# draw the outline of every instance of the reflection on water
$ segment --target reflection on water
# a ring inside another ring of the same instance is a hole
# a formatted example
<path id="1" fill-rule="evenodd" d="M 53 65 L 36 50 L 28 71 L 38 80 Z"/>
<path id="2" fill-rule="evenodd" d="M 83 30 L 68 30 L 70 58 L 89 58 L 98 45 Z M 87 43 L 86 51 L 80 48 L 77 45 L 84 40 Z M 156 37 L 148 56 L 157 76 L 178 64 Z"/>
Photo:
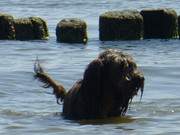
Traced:
<path id="1" fill-rule="evenodd" d="M 81 120 L 77 122 L 81 124 L 83 125 L 86 124 L 98 125 L 105 124 L 117 124 L 126 123 L 130 123 L 134 121 L 135 119 L 128 116 L 123 116 L 125 117 L 118 117 L 106 118 L 102 119 L 90 120 Z"/>

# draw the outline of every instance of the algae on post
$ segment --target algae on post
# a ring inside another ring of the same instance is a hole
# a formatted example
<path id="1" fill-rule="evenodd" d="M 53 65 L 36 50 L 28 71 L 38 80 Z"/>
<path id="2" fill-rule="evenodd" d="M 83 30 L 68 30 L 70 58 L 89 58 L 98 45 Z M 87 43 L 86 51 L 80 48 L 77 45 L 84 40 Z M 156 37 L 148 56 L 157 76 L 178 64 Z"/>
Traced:
<path id="1" fill-rule="evenodd" d="M 143 15 L 144 23 L 144 38 L 160 38 L 164 39 L 169 38 L 177 38 L 178 34 L 178 20 L 177 13 L 172 9 L 168 9 L 164 8 L 166 9 L 150 9 L 142 10 L 141 13 L 142 17 Z"/>
<path id="2" fill-rule="evenodd" d="M 38 17 L 29 17 L 31 18 L 27 18 L 15 19 L 14 24 L 15 25 L 16 37 L 17 40 L 32 40 L 37 39 L 41 40 L 44 39 L 48 39 L 49 33 L 48 35 L 48 30 L 46 22 L 42 19 Z"/>
<path id="3" fill-rule="evenodd" d="M 15 33 L 14 24 L 14 20 L 13 16 L 12 16 L 8 14 L 0 13 L 0 40 L 7 39 L 11 40 L 14 39 L 15 39 Z"/>
<path id="4" fill-rule="evenodd" d="M 30 19 L 33 25 L 34 37 L 36 39 L 48 39 L 49 36 L 47 24 L 42 18 L 38 17 L 32 17 L 28 18 Z"/>
<path id="5" fill-rule="evenodd" d="M 122 11 L 109 11 L 104 13 L 100 15 L 99 20 L 99 36 L 100 40 L 104 41 L 109 40 L 132 40 L 141 39 L 143 36 L 143 19 L 139 12 L 135 10 L 124 10 Z"/>
<path id="6" fill-rule="evenodd" d="M 178 30 L 179 40 L 180 38 L 180 16 L 178 16 Z"/>
<path id="7" fill-rule="evenodd" d="M 34 39 L 33 25 L 30 19 L 28 18 L 21 18 L 19 19 L 15 19 L 14 23 L 16 35 L 16 39 L 19 40 L 29 40 Z"/>
<path id="8" fill-rule="evenodd" d="M 60 21 L 57 25 L 56 30 L 57 41 L 61 42 L 72 43 L 86 43 L 88 39 L 87 34 L 87 26 L 85 22 L 85 21 L 75 18 L 67 18 L 69 19 L 64 19 Z"/>

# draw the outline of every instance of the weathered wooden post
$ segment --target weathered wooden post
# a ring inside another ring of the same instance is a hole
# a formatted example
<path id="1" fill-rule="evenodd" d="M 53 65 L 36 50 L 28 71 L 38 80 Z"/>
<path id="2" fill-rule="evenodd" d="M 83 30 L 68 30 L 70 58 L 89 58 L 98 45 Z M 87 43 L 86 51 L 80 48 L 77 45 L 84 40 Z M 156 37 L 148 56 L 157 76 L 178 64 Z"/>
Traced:
<path id="1" fill-rule="evenodd" d="M 106 12 L 100 15 L 99 20 L 99 37 L 101 41 L 116 40 L 132 40 L 141 39 L 143 35 L 143 18 L 139 12 L 138 11 L 130 10 L 125 10 L 123 11 L 112 11 Z"/>
<path id="2" fill-rule="evenodd" d="M 9 39 L 7 40 L 14 39 L 15 39 L 15 35 L 14 22 L 13 16 L 7 14 L 1 13 L 0 14 L 0 40 L 4 40 Z"/>
<path id="3" fill-rule="evenodd" d="M 87 26 L 85 21 L 75 18 L 66 18 L 68 19 L 64 19 L 60 21 L 57 25 L 56 30 L 56 34 L 57 40 L 58 42 L 73 43 L 85 43 L 83 44 L 87 43 L 88 38 L 87 35 Z"/>
<path id="4" fill-rule="evenodd" d="M 48 30 L 46 22 L 42 19 L 38 17 L 31 17 L 29 18 L 25 18 L 15 19 L 14 22 L 16 39 L 19 40 L 31 40 L 38 39 L 40 40 L 49 38 L 48 37 Z"/>
<path id="5" fill-rule="evenodd" d="M 143 16 L 144 22 L 144 38 L 176 38 L 178 35 L 178 19 L 177 15 L 175 11 L 171 9 L 146 9 L 141 11 L 141 15 Z"/>

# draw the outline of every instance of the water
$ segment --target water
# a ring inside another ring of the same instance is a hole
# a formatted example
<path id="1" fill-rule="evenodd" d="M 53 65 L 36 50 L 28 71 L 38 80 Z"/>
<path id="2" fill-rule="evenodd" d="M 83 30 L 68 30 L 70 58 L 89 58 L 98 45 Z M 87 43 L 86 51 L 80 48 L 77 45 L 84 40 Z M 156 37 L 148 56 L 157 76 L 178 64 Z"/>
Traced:
<path id="1" fill-rule="evenodd" d="M 146 40 L 136 41 L 100 42 L 98 39 L 98 18 L 100 14 L 108 10 L 125 9 L 136 9 L 140 10 L 145 8 L 168 7 L 175 9 L 179 14 L 180 8 L 179 9 L 180 0 L 141 0 L 137 1 L 133 0 L 100 0 L 96 1 L 78 0 L 24 0 L 0 0 L 0 12 L 6 12 L 18 17 L 39 16 L 45 19 L 48 23 L 51 38 L 47 41 L 0 41 L 0 134 L 3 135 L 42 135 L 46 134 L 50 135 L 69 134 L 67 135 L 76 134 L 105 134 L 109 135 L 114 134 L 131 135 L 150 134 L 148 135 L 157 134 L 159 135 L 180 134 L 180 90 L 180 61 L 180 40 Z M 128 111 L 127 117 L 93 121 L 72 121 L 63 119 L 60 114 L 62 111 L 62 107 L 55 104 L 55 99 L 50 93 L 50 89 L 45 90 L 39 86 L 43 85 L 33 79 L 33 66 L 36 56 L 38 56 L 46 70 L 57 80 L 64 84 L 67 90 L 71 87 L 76 80 L 82 78 L 83 72 L 87 64 L 97 56 L 101 52 L 108 48 L 120 49 L 132 55 L 145 74 L 146 81 L 144 95 L 141 103 L 139 101 L 140 97 L 135 98 Z M 56 25 L 61 19 L 67 17 L 79 17 L 85 20 L 88 24 L 89 43 L 86 46 L 78 44 L 74 45 L 68 44 L 56 43 L 55 32 Z"/>

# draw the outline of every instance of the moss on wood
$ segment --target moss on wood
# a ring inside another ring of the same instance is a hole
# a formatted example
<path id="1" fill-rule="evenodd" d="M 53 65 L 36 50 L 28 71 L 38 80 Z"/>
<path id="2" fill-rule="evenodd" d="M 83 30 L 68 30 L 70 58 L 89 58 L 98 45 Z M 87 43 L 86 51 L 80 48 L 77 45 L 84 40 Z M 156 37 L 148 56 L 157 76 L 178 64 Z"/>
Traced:
<path id="1" fill-rule="evenodd" d="M 75 18 L 67 18 L 69 19 L 64 19 L 60 21 L 57 25 L 56 30 L 57 41 L 59 42 L 74 43 L 86 43 L 88 39 L 87 34 L 87 26 L 85 22 L 85 21 Z"/>
<path id="2" fill-rule="evenodd" d="M 8 14 L 0 13 L 0 40 L 4 40 L 7 39 L 12 40 L 10 39 L 15 39 L 15 33 L 14 24 L 13 26 L 14 21 L 13 16 L 12 16 Z"/>
<path id="3" fill-rule="evenodd" d="M 32 17 L 28 18 L 30 19 L 33 25 L 34 37 L 34 39 L 48 39 L 49 36 L 47 24 L 42 18 L 38 17 Z"/>
<path id="4" fill-rule="evenodd" d="M 179 40 L 180 38 L 180 16 L 178 16 L 178 30 Z"/>
<path id="5" fill-rule="evenodd" d="M 14 22 L 16 37 L 17 40 L 29 40 L 34 39 L 33 25 L 30 19 L 28 18 L 22 18 L 18 19 L 15 19 Z"/>
<path id="6" fill-rule="evenodd" d="M 176 12 L 172 9 L 146 9 L 141 11 L 141 15 L 143 16 L 144 22 L 144 38 L 176 38 L 178 35 L 178 18 Z"/>
<path id="7" fill-rule="evenodd" d="M 130 10 L 126 10 L 122 11 L 109 11 L 104 13 L 100 15 L 99 20 L 99 36 L 100 40 L 104 41 L 109 40 L 130 40 L 141 39 L 143 35 L 143 19 L 139 12 L 138 11 Z"/>
<path id="8" fill-rule="evenodd" d="M 48 35 L 48 30 L 46 22 L 42 19 L 38 17 L 29 17 L 31 18 L 27 18 L 15 19 L 14 22 L 16 37 L 17 40 L 32 40 L 36 39 L 40 40 L 44 39 L 48 39 L 49 33 Z"/>

